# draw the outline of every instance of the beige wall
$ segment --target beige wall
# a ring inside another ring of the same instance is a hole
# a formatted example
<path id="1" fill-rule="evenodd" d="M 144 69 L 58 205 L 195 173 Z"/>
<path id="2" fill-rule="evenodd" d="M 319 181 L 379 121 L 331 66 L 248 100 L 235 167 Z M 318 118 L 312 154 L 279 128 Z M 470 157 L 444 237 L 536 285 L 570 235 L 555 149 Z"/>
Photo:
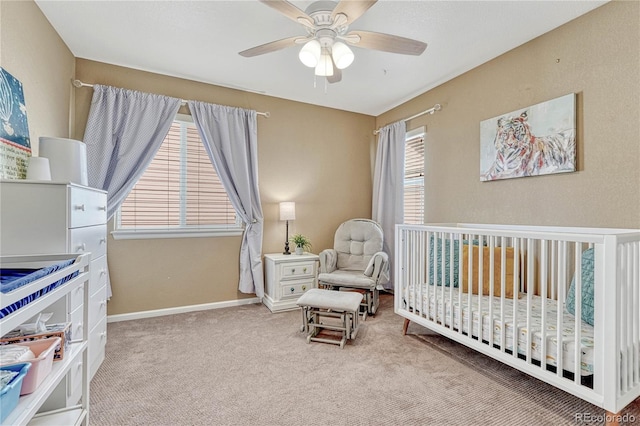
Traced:
<path id="1" fill-rule="evenodd" d="M 426 221 L 431 222 L 460 222 L 640 228 L 640 2 L 612 2 L 553 31 L 509 52 L 378 117 L 377 126 L 388 124 L 440 103 L 443 111 L 407 122 L 408 128 L 426 125 Z M 577 94 L 577 136 L 578 172 L 487 182 L 479 182 L 479 125 L 480 121 L 573 92 Z"/>
<path id="2" fill-rule="evenodd" d="M 70 120 L 70 109 L 74 108 L 72 80 L 75 68 L 75 59 L 64 43 L 42 14 L 33 1 L 0 1 L 0 66 L 22 82 L 33 154 L 38 155 L 38 137 L 43 136 L 69 137 L 70 128 L 73 124 Z"/>
<path id="3" fill-rule="evenodd" d="M 290 224 L 290 233 L 302 232 L 311 239 L 315 253 L 332 245 L 334 231 L 338 224 L 351 217 L 371 217 L 371 171 L 370 152 L 373 141 L 374 117 L 304 104 L 86 60 L 78 59 L 76 65 L 76 77 L 85 82 L 102 84 L 187 99 L 191 99 L 270 112 L 270 118 L 258 117 L 259 170 L 261 199 L 265 218 L 263 253 L 282 252 L 285 238 L 285 224 L 278 221 L 278 202 L 283 201 L 296 201 L 296 220 Z M 108 240 L 108 258 L 112 281 L 113 297 L 108 306 L 108 314 L 114 314 L 230 300 L 251 296 L 237 292 L 240 237 L 141 240 Z M 81 140 L 87 119 L 92 92 L 91 88 L 80 88 L 76 94 L 76 127 L 73 136 Z"/>

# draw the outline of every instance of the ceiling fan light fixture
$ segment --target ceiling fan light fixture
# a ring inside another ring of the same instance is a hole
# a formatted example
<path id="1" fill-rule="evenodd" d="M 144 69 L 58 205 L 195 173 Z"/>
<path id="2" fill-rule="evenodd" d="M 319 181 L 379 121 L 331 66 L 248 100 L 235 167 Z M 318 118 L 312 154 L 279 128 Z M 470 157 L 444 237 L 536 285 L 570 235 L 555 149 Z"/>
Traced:
<path id="1" fill-rule="evenodd" d="M 315 68 L 315 76 L 324 76 L 326 77 L 333 76 L 333 66 L 332 62 L 331 57 L 328 53 L 322 53 L 322 54 L 316 67 Z"/>
<path id="2" fill-rule="evenodd" d="M 312 68 L 317 66 L 321 57 L 321 47 L 319 42 L 315 39 L 306 43 L 302 48 L 299 53 L 299 58 L 302 63 L 306 66 Z"/>
<path id="3" fill-rule="evenodd" d="M 332 52 L 333 60 L 335 64 L 338 69 L 344 69 L 348 67 L 352 63 L 354 59 L 354 55 L 350 48 L 345 44 L 338 41 L 333 44 L 332 48 Z"/>

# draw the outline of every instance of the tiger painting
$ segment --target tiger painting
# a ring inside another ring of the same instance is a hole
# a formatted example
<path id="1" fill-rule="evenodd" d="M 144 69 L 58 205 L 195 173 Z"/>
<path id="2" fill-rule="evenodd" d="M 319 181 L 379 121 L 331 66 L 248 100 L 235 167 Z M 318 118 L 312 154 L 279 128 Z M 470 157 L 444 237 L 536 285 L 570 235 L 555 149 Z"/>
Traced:
<path id="1" fill-rule="evenodd" d="M 527 110 L 517 117 L 502 117 L 497 122 L 497 133 L 494 141 L 495 157 L 493 163 L 486 172 L 481 175 L 482 181 L 529 176 L 575 170 L 575 130 L 572 129 L 541 137 L 533 135 L 527 119 Z"/>

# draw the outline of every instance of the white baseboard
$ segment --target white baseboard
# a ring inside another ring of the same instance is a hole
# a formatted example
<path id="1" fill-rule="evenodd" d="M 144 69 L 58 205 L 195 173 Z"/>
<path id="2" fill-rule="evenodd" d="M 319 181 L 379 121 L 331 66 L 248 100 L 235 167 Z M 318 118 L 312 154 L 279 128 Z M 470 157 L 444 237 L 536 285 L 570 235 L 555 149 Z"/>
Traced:
<path id="1" fill-rule="evenodd" d="M 108 323 L 132 320 L 183 313 L 232 307 L 250 304 L 260 303 L 261 301 L 258 297 L 250 298 L 227 301 L 177 307 L 129 313 L 112 315 L 107 316 L 107 321 Z"/>

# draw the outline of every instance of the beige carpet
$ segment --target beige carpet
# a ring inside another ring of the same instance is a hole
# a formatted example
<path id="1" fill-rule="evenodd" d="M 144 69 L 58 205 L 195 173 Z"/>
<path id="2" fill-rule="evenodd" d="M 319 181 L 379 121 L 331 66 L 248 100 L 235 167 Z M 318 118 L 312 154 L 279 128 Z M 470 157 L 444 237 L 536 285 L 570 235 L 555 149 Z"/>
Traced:
<path id="1" fill-rule="evenodd" d="M 392 296 L 384 294 L 378 314 L 364 322 L 356 339 L 341 349 L 337 346 L 320 343 L 307 344 L 304 335 L 299 330 L 301 319 L 299 310 L 273 314 L 261 304 L 109 324 L 106 359 L 91 383 L 91 404 L 90 421 L 92 425 L 462 425 L 548 425 L 603 424 L 595 420 L 604 415 L 603 411 L 570 395 L 439 336 L 426 335 L 426 330 L 412 323 L 409 329 L 410 336 L 401 336 L 402 318 L 394 314 Z M 640 407 L 633 405 L 627 411 L 640 423 Z M 576 421 L 576 414 L 581 416 L 590 421 Z"/>

